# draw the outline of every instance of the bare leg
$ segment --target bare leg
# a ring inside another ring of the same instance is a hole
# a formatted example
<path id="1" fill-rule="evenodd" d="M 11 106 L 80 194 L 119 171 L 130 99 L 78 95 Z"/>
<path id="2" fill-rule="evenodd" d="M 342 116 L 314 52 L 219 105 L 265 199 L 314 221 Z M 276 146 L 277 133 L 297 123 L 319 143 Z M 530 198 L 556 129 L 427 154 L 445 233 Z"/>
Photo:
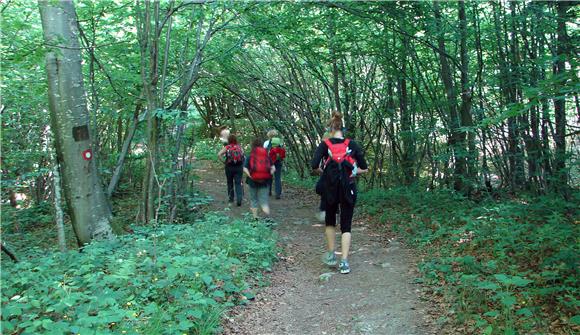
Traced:
<path id="1" fill-rule="evenodd" d="M 326 226 L 325 230 L 325 234 L 327 243 L 327 247 L 329 252 L 334 252 L 335 248 L 335 242 L 336 236 L 335 227 L 331 226 Z"/>
<path id="2" fill-rule="evenodd" d="M 341 255 L 341 259 L 346 260 L 348 257 L 350 247 L 351 243 L 351 233 L 349 232 L 345 232 L 347 233 L 342 233 L 341 238 L 341 249 L 342 254 Z"/>
<path id="3" fill-rule="evenodd" d="M 252 214 L 254 219 L 258 219 L 259 218 L 258 215 L 258 208 L 250 208 L 250 210 Z"/>

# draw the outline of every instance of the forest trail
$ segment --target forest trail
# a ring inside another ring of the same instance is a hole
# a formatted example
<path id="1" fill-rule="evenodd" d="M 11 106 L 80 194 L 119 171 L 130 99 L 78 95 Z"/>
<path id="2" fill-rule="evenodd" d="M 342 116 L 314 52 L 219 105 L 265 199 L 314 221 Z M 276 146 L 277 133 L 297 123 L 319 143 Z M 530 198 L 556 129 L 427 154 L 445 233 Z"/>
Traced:
<path id="1" fill-rule="evenodd" d="M 323 226 L 314 218 L 318 197 L 313 192 L 284 185 L 282 200 L 271 199 L 272 217 L 277 222 L 276 230 L 280 237 L 280 243 L 284 249 L 281 259 L 272 269 L 270 286 L 260 290 L 251 304 L 233 309 L 224 319 L 224 334 L 294 334 L 298 335 L 315 334 L 385 334 L 402 335 L 437 334 L 442 331 L 433 324 L 433 317 L 429 317 L 428 305 L 419 298 L 420 287 L 412 283 L 417 275 L 409 253 L 400 243 L 394 240 L 387 242 L 357 218 L 356 210 L 353 225 L 353 243 L 350 259 L 352 273 L 344 276 L 335 269 L 322 264 L 321 257 L 323 251 Z M 242 206 L 228 205 L 225 178 L 222 167 L 204 162 L 203 167 L 196 171 L 201 178 L 198 184 L 201 191 L 213 197 L 212 210 L 223 211 L 234 218 L 249 212 L 249 201 L 246 196 Z"/>

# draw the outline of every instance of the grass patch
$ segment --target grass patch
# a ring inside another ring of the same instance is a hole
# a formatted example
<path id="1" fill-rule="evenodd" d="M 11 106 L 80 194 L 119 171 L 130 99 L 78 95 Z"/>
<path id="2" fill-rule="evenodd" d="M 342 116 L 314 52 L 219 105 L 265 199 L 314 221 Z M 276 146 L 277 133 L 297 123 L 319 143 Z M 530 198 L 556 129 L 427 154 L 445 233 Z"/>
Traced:
<path id="1" fill-rule="evenodd" d="M 425 282 L 433 286 L 436 292 L 441 292 L 450 300 L 458 320 L 468 326 L 471 332 L 490 334 L 542 333 L 548 332 L 570 334 L 578 332 L 579 315 L 578 264 L 580 228 L 577 224 L 579 201 L 567 202 L 555 197 L 526 198 L 496 201 L 491 199 L 476 203 L 450 191 L 427 192 L 414 187 L 386 190 L 372 190 L 360 194 L 361 203 L 366 212 L 379 217 L 380 222 L 390 224 L 397 233 L 428 256 L 419 266 Z"/>

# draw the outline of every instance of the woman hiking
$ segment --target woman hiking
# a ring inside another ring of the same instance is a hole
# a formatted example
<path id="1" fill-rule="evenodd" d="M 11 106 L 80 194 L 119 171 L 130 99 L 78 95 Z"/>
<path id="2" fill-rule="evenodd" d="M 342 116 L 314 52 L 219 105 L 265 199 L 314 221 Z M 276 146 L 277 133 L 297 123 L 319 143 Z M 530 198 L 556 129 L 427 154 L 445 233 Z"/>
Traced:
<path id="1" fill-rule="evenodd" d="M 249 186 L 250 190 L 250 209 L 255 220 L 258 219 L 258 205 L 266 215 L 270 215 L 269 200 L 269 186 L 271 182 L 272 176 L 275 172 L 276 168 L 272 163 L 268 154 L 267 150 L 263 147 L 261 139 L 257 138 L 253 140 L 251 152 L 246 159 L 244 163 L 243 171 L 247 175 L 246 182 Z"/>
<path id="2" fill-rule="evenodd" d="M 343 135 L 343 127 L 342 114 L 334 112 L 328 124 L 329 128 L 329 138 L 320 143 L 311 162 L 311 169 L 322 173 L 321 182 L 319 186 L 319 191 L 323 192 L 324 207 L 326 211 L 325 220 L 325 234 L 327 245 L 327 251 L 324 256 L 323 262 L 330 266 L 336 265 L 337 261 L 335 253 L 335 237 L 336 215 L 340 205 L 341 245 L 341 258 L 339 269 L 341 273 L 346 274 L 351 272 L 348 258 L 351 241 L 351 226 L 357 195 L 355 180 L 355 176 L 368 171 L 368 167 L 361 148 L 357 143 L 349 139 L 345 139 Z M 321 159 L 324 163 L 324 169 L 320 168 Z"/>
<path id="3" fill-rule="evenodd" d="M 284 160 L 286 156 L 286 151 L 283 146 L 282 141 L 278 134 L 278 131 L 273 129 L 273 130 L 268 131 L 267 135 L 268 139 L 264 142 L 263 147 L 267 149 L 269 155 L 272 162 L 275 166 L 276 170 L 274 174 L 275 196 L 276 199 L 281 199 L 282 187 L 281 179 L 282 169 L 282 165 Z M 269 195 L 272 196 L 272 183 L 270 183 L 269 188 Z"/>
<path id="4" fill-rule="evenodd" d="M 245 159 L 243 150 L 239 144 L 235 135 L 232 134 L 227 137 L 227 144 L 222 148 L 218 154 L 218 158 L 223 159 L 225 164 L 225 172 L 227 183 L 227 190 L 230 204 L 234 201 L 234 189 L 237 202 L 237 206 L 241 206 L 242 202 L 243 194 L 242 178 L 243 172 L 243 164 Z"/>

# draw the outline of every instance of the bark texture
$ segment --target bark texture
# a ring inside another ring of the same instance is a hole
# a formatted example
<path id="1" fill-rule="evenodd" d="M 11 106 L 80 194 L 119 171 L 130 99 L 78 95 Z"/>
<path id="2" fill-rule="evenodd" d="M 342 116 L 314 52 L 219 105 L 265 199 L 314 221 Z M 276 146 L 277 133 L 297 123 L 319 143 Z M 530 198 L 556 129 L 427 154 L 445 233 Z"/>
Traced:
<path id="1" fill-rule="evenodd" d="M 77 18 L 74 5 L 71 1 L 39 1 L 39 5 L 45 42 L 49 48 L 46 58 L 48 85 L 49 109 L 58 162 L 61 168 L 63 192 L 79 246 L 82 246 L 94 239 L 111 239 L 113 235 L 110 224 L 111 212 L 100 181 L 95 160 L 92 156 L 91 135 L 85 90 L 83 84 L 80 49 L 78 37 Z"/>

